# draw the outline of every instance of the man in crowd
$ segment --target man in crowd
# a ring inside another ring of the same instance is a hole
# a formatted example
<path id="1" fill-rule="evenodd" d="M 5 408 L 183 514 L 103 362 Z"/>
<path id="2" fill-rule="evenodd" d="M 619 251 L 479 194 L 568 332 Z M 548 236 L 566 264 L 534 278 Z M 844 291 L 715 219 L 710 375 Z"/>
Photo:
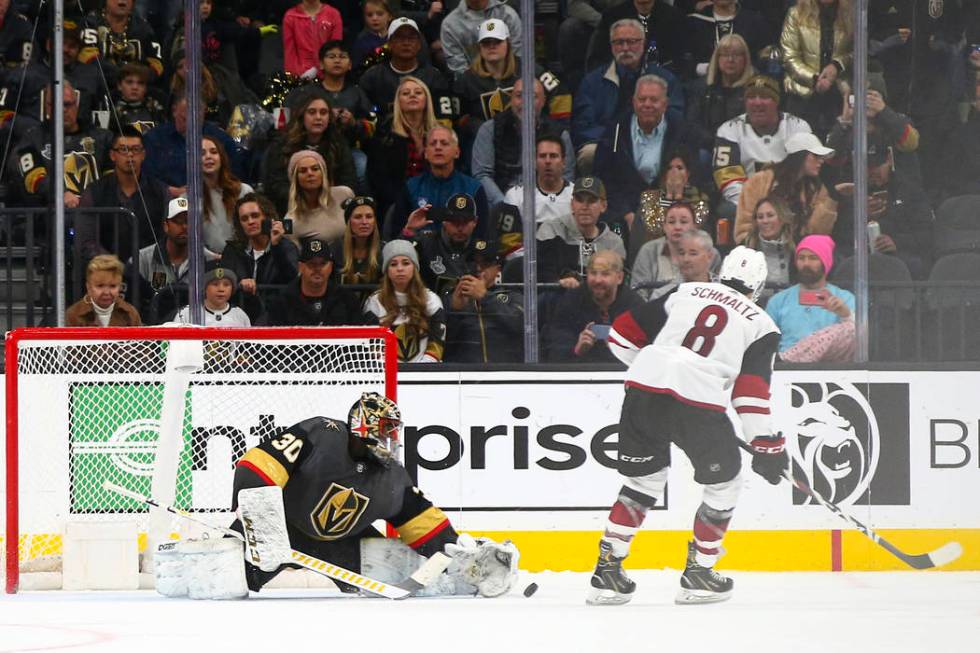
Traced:
<path id="1" fill-rule="evenodd" d="M 631 0 L 617 4 L 604 11 L 598 26 L 589 57 L 589 68 L 609 62 L 609 44 L 615 37 L 610 34 L 610 27 L 623 19 L 635 20 L 643 27 L 641 46 L 649 63 L 654 63 L 679 73 L 683 64 L 685 45 L 683 40 L 686 32 L 683 14 L 663 0 Z"/>
<path id="2" fill-rule="evenodd" d="M 643 305 L 643 299 L 624 284 L 623 257 L 615 251 L 605 250 L 595 254 L 588 263 L 585 283 L 563 295 L 558 301 L 549 320 L 545 338 L 546 358 L 549 362 L 615 362 L 614 358 L 608 347 L 609 326 L 619 314 Z"/>
<path id="3" fill-rule="evenodd" d="M 450 197 L 441 213 L 441 223 L 438 231 L 423 231 L 414 236 L 418 246 L 420 262 L 420 273 L 427 287 L 441 296 L 454 288 L 459 280 L 475 271 L 475 260 L 477 253 L 494 248 L 493 244 L 475 235 L 478 221 L 476 203 L 470 195 L 459 194 Z"/>
<path id="4" fill-rule="evenodd" d="M 271 299 L 268 309 L 269 322 L 275 326 L 328 326 L 358 324 L 362 323 L 361 312 L 353 295 L 343 287 L 331 285 L 330 280 L 333 269 L 333 258 L 328 243 L 318 239 L 311 239 L 304 242 L 299 257 L 299 277 Z"/>
<path id="5" fill-rule="evenodd" d="M 719 211 L 722 217 L 734 218 L 743 185 L 750 175 L 785 159 L 787 155 L 785 143 L 795 133 L 812 133 L 810 126 L 805 120 L 791 114 L 779 111 L 781 93 L 779 83 L 773 78 L 758 74 L 749 80 L 744 91 L 745 113 L 725 122 L 718 128 L 714 143 L 713 172 L 716 186 L 721 190 L 723 197 Z"/>
<path id="6" fill-rule="evenodd" d="M 141 286 L 142 314 L 146 316 L 148 323 L 155 323 L 167 318 L 168 314 L 186 302 L 186 294 L 187 274 L 189 269 L 188 250 L 188 202 L 186 198 L 175 198 L 169 202 L 168 212 L 162 223 L 164 237 L 162 243 L 154 243 L 140 249 L 137 262 Z M 175 287 L 179 284 L 184 287 L 180 290 Z"/>
<path id="7" fill-rule="evenodd" d="M 799 283 L 776 294 L 767 303 L 766 310 L 782 333 L 779 345 L 779 358 L 788 362 L 811 362 L 826 361 L 843 362 L 852 360 L 856 341 L 854 321 L 855 299 L 853 294 L 826 281 L 833 264 L 834 241 L 827 235 L 808 235 L 797 244 L 795 261 Z"/>

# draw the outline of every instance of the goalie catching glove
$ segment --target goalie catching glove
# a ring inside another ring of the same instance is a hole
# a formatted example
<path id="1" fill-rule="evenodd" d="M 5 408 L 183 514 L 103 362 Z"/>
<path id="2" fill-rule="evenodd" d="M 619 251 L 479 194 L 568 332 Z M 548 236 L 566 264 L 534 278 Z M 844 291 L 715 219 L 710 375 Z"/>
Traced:
<path id="1" fill-rule="evenodd" d="M 771 436 L 756 436 L 750 443 L 753 453 L 751 466 L 753 470 L 767 480 L 770 484 L 778 485 L 784 472 L 788 466 L 788 455 L 785 449 L 785 440 L 781 432 Z"/>
<path id="2" fill-rule="evenodd" d="M 454 559 L 446 572 L 450 575 L 456 575 L 465 582 L 477 588 L 478 593 L 482 596 L 490 598 L 502 595 L 511 589 L 518 579 L 519 552 L 515 545 L 509 540 L 499 543 L 485 537 L 475 538 L 467 534 L 461 534 L 455 544 L 450 543 L 445 546 L 445 553 Z"/>

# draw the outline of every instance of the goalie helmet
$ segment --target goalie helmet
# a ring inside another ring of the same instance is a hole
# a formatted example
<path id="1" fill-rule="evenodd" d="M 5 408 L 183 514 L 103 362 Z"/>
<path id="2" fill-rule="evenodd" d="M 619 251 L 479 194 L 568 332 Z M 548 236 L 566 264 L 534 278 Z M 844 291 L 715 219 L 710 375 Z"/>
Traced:
<path id="1" fill-rule="evenodd" d="M 348 415 L 348 425 L 351 435 L 365 440 L 368 449 L 380 462 L 387 462 L 396 458 L 399 445 L 399 432 L 402 425 L 399 408 L 395 402 L 376 392 L 365 392 L 352 406 Z"/>
<path id="2" fill-rule="evenodd" d="M 764 286 L 768 272 L 764 253 L 744 246 L 737 246 L 725 258 L 722 264 L 718 281 L 740 292 L 749 295 L 753 303 L 757 299 Z"/>

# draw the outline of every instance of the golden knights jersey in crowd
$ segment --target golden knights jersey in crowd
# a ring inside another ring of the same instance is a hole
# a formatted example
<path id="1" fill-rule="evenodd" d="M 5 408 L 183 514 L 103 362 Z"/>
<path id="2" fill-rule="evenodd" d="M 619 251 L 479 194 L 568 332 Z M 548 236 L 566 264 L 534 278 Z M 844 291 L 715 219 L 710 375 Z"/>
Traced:
<path id="1" fill-rule="evenodd" d="M 314 541 L 329 542 L 368 534 L 372 522 L 381 518 L 394 526 L 403 542 L 425 555 L 442 550 L 443 543 L 455 541 L 456 534 L 446 515 L 431 503 L 414 484 L 403 466 L 395 462 L 384 465 L 367 455 L 352 455 L 351 450 L 362 442 L 359 438 L 350 438 L 346 420 L 323 417 L 314 417 L 303 421 L 248 451 L 237 463 L 234 486 L 235 498 L 240 489 L 265 485 L 277 485 L 282 488 L 286 519 L 289 526 Z M 290 537 L 295 547 L 302 551 L 295 538 Z"/>
<path id="2" fill-rule="evenodd" d="M 454 93 L 459 97 L 462 114 L 473 118 L 481 122 L 492 119 L 496 114 L 510 107 L 510 97 L 514 83 L 520 77 L 520 66 L 519 61 L 513 76 L 498 80 L 490 76 L 479 76 L 470 70 L 458 77 L 454 87 Z M 535 75 L 542 84 L 546 95 L 546 109 L 544 113 L 547 118 L 567 126 L 572 113 L 572 97 L 569 91 L 556 75 L 536 64 Z"/>
<path id="3" fill-rule="evenodd" d="M 162 50 L 150 25 L 144 20 L 134 15 L 130 17 L 126 27 L 121 33 L 113 32 L 101 12 L 88 14 L 82 22 L 82 48 L 78 56 L 79 61 L 86 63 L 94 61 L 96 57 L 101 57 L 104 65 L 112 71 L 110 83 L 115 81 L 115 69 L 127 63 L 143 64 L 151 69 L 151 80 L 163 75 Z"/>
<path id="4" fill-rule="evenodd" d="M 654 301 L 617 316 L 609 335 L 609 348 L 621 360 L 630 366 L 626 376 L 626 386 L 653 393 L 669 395 L 680 401 L 706 410 L 724 412 L 730 400 L 742 422 L 744 431 L 751 437 L 772 432 L 769 406 L 771 369 L 780 342 L 780 332 L 770 316 L 746 296 L 721 283 L 688 282 Z"/>

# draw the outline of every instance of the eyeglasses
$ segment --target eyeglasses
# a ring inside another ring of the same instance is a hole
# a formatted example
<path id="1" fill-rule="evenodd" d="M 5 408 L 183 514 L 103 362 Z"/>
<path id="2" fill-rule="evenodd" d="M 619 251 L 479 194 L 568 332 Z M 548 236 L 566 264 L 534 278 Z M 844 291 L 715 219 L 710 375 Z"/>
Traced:
<path id="1" fill-rule="evenodd" d="M 144 152 L 144 147 L 140 145 L 127 146 L 125 145 L 121 145 L 113 148 L 112 147 L 113 151 L 124 154 L 130 154 L 128 153 L 137 154 Z"/>
<path id="2" fill-rule="evenodd" d="M 326 54 L 323 58 L 327 60 L 346 60 L 350 58 L 348 54 L 343 52 L 341 53 L 330 53 Z"/>
<path id="3" fill-rule="evenodd" d="M 643 38 L 633 38 L 631 39 L 624 38 L 620 39 L 613 39 L 610 44 L 614 47 L 630 46 L 634 46 L 643 42 Z"/>

